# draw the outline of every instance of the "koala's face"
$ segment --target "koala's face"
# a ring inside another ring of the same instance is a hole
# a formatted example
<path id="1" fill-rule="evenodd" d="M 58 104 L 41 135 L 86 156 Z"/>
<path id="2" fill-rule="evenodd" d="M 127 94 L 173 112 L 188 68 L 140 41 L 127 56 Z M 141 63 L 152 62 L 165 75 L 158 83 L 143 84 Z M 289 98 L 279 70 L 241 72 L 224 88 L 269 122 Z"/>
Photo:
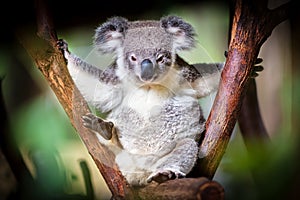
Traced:
<path id="1" fill-rule="evenodd" d="M 157 21 L 144 21 L 128 22 L 125 18 L 116 17 L 111 19 L 99 27 L 96 31 L 95 40 L 95 44 L 102 53 L 115 53 L 117 57 L 118 68 L 122 68 L 123 73 L 125 70 L 127 76 L 131 76 L 135 81 L 143 83 L 160 83 L 172 68 L 175 61 L 176 53 L 179 50 L 184 50 L 189 49 L 194 46 L 194 31 L 191 25 L 185 22 L 181 18 L 174 16 L 169 16 Z"/>
<path id="2" fill-rule="evenodd" d="M 125 56 L 120 56 L 124 63 L 124 67 L 129 70 L 132 77 L 139 81 L 146 83 L 158 82 L 167 74 L 170 69 L 172 65 L 173 52 L 172 45 L 172 39 L 171 35 L 166 32 L 164 28 L 160 27 L 159 22 L 151 21 L 145 21 L 143 22 L 132 22 L 129 27 L 124 38 L 123 45 L 123 55 Z"/>
<path id="3" fill-rule="evenodd" d="M 139 81 L 148 83 L 151 82 L 157 82 L 167 74 L 172 65 L 172 61 L 171 52 L 161 49 L 143 49 L 139 50 L 127 52 L 126 51 L 124 58 L 124 62 L 125 68 L 129 70 L 135 78 Z"/>

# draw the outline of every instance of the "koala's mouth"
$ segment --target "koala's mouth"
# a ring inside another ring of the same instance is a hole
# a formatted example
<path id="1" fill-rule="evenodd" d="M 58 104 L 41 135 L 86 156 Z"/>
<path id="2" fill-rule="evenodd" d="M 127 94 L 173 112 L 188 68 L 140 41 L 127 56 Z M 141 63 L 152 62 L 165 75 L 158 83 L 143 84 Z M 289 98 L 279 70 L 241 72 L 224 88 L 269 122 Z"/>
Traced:
<path id="1" fill-rule="evenodd" d="M 145 84 L 150 84 L 158 82 L 158 76 L 159 75 L 155 74 L 154 75 L 150 77 L 146 77 L 140 76 L 138 77 L 141 82 Z"/>

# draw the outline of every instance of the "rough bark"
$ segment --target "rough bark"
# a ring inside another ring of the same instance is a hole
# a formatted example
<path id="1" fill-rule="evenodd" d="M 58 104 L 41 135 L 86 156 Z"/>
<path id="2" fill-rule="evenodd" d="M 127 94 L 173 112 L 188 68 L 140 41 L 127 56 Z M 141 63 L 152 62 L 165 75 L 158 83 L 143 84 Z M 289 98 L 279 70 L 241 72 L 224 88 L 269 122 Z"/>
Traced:
<path id="1" fill-rule="evenodd" d="M 137 194 L 141 199 L 162 200 L 179 200 L 183 199 L 188 200 L 214 200 L 212 199 L 219 200 L 224 199 L 224 190 L 222 186 L 218 182 L 212 181 L 206 178 L 202 177 L 200 178 L 188 178 L 172 180 L 165 182 L 161 184 L 152 184 L 144 188 L 137 190 Z"/>
<path id="2" fill-rule="evenodd" d="M 236 0 L 235 5 L 235 10 L 232 24 L 231 35 L 228 54 L 224 68 L 222 72 L 220 86 L 211 111 L 206 124 L 206 133 L 203 141 L 200 147 L 201 151 L 207 156 L 201 159 L 198 170 L 201 175 L 212 179 L 224 153 L 240 112 L 243 99 L 249 84 L 250 76 L 253 70 L 254 65 L 260 49 L 262 45 L 270 35 L 275 26 L 288 18 L 288 9 L 289 3 L 283 5 L 273 10 L 267 9 L 267 1 Z"/>
<path id="3" fill-rule="evenodd" d="M 256 82 L 255 78 L 251 79 L 250 78 L 249 85 L 247 91 L 243 100 L 241 110 L 238 119 L 239 127 L 241 131 L 241 133 L 244 139 L 246 146 L 249 146 L 249 142 L 253 142 L 254 140 L 259 142 L 264 141 L 268 141 L 269 137 L 262 119 L 259 106 L 256 86 Z M 230 6 L 230 23 L 228 37 L 228 44 L 230 43 L 231 37 L 232 25 L 235 9 L 234 10 L 235 5 L 232 3 L 235 3 L 231 1 Z"/>

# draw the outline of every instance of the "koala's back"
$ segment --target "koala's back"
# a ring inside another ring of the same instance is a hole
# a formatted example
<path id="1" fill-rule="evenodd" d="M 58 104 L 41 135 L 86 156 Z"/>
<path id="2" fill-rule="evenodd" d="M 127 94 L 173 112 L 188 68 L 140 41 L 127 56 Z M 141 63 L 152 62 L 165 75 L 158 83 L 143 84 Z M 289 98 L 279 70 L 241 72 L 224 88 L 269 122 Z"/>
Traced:
<path id="1" fill-rule="evenodd" d="M 136 93 L 126 96 L 120 106 L 112 111 L 109 116 L 109 120 L 113 121 L 116 125 L 119 140 L 124 149 L 133 154 L 138 154 L 145 155 L 161 153 L 173 148 L 176 144 L 176 143 L 184 138 L 189 138 L 197 140 L 204 129 L 204 121 L 201 109 L 196 98 L 188 96 L 172 95 L 172 94 L 165 96 L 157 96 L 154 90 L 152 95 L 149 91 L 140 92 L 144 89 L 138 89 L 133 93 Z"/>

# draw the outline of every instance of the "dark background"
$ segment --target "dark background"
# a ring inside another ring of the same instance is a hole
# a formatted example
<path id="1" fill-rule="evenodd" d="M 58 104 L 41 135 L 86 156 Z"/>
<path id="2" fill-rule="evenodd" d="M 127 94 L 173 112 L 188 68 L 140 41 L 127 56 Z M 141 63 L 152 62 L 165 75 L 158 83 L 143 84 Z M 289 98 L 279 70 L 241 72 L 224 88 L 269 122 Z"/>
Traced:
<path id="1" fill-rule="evenodd" d="M 110 1 L 92 0 L 76 1 L 46 0 L 54 22 L 56 29 L 66 29 L 70 27 L 99 23 L 112 16 L 122 16 L 131 19 L 147 11 L 153 10 L 158 14 L 163 14 L 171 5 L 178 4 L 186 5 L 194 2 L 205 2 L 205 0 L 195 1 L 197 0 L 163 0 L 141 1 L 137 0 L 125 1 Z M 1 26 L 1 43 L 7 44 L 14 39 L 14 30 L 20 26 L 29 25 L 35 22 L 35 2 L 31 0 L 26 1 L 2 1 L 0 14 Z M 224 2 L 226 5 L 226 1 L 216 0 L 207 2 Z"/>

